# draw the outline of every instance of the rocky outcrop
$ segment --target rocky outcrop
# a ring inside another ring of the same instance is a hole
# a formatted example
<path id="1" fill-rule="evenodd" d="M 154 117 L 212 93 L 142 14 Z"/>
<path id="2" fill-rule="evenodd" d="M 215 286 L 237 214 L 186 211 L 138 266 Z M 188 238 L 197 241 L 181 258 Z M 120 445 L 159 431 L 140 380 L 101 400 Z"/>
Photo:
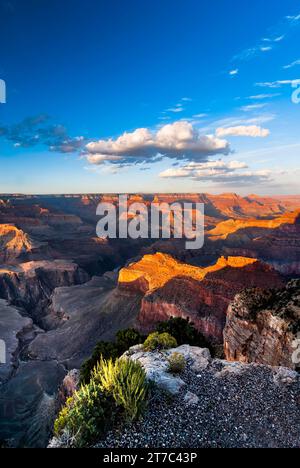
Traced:
<path id="1" fill-rule="evenodd" d="M 145 352 L 142 344 L 129 349 L 123 356 L 126 357 L 140 364 L 143 368 L 149 381 L 154 382 L 160 389 L 168 392 L 174 395 L 179 393 L 180 391 L 186 384 L 180 377 L 169 372 L 169 357 L 174 353 L 178 353 L 184 357 L 186 362 L 188 361 L 190 368 L 197 373 L 208 367 L 211 361 L 211 358 L 209 350 L 187 345 L 183 345 L 179 347 L 167 350 L 163 352 Z"/>
<path id="2" fill-rule="evenodd" d="M 279 291 L 248 290 L 237 295 L 228 309 L 226 326 L 224 330 L 224 346 L 226 358 L 231 361 L 238 361 L 248 363 L 253 362 L 276 366 L 285 366 L 293 369 L 300 364 L 300 340 L 297 342 L 297 334 L 300 330 L 300 280 L 293 280 L 285 288 Z M 296 355 L 298 347 L 298 355 Z"/>
<path id="3" fill-rule="evenodd" d="M 53 261 L 42 261 L 21 263 L 15 266 L 10 265 L 0 267 L 0 297 L 5 299 L 18 306 L 26 309 L 32 318 L 38 323 L 40 323 L 45 313 L 45 309 L 49 303 L 51 295 L 55 288 L 62 286 L 69 286 L 83 283 L 89 280 L 89 276 L 74 263 L 61 260 L 55 260 Z"/>
<path id="4" fill-rule="evenodd" d="M 96 445 L 100 448 L 150 448 L 163 450 L 167 448 L 260 448 L 299 447 L 300 415 L 299 399 L 300 395 L 300 376 L 296 372 L 282 367 L 276 368 L 254 364 L 233 363 L 222 360 L 212 360 L 207 350 L 185 345 L 174 349 L 160 352 L 145 352 L 139 347 L 132 348 L 126 353 L 126 357 L 140 363 L 144 369 L 149 380 L 155 383 L 146 414 L 141 420 L 129 425 L 120 425 Z M 185 356 L 186 367 L 180 374 L 172 375 L 168 365 L 168 357 L 173 351 Z M 60 441 L 56 440 L 51 446 L 59 446 Z"/>
<path id="5" fill-rule="evenodd" d="M 67 399 L 73 396 L 75 392 L 79 389 L 80 385 L 79 383 L 80 381 L 80 371 L 77 369 L 72 369 L 72 370 L 68 372 L 63 381 L 60 387 L 58 394 L 57 403 L 58 401 L 58 407 L 60 408 L 66 403 Z"/>
<path id="6" fill-rule="evenodd" d="M 42 246 L 42 244 L 32 239 L 24 232 L 16 227 L 12 225 L 6 224 L 0 224 L 0 263 L 10 263 L 15 262 L 18 258 L 23 257 L 27 254 L 32 252 Z"/>
<path id="7" fill-rule="evenodd" d="M 186 318 L 190 318 L 198 330 L 204 334 L 209 340 L 221 343 L 223 338 L 223 329 L 225 324 L 226 310 L 230 302 L 234 298 L 235 294 L 250 285 L 255 286 L 261 286 L 268 284 L 272 287 L 279 287 L 283 285 L 281 278 L 273 269 L 252 258 L 231 257 L 219 259 L 216 264 L 205 268 L 195 267 L 180 262 L 165 254 L 158 253 L 154 255 L 146 255 L 139 262 L 131 264 L 119 272 L 119 290 L 128 291 L 134 294 L 138 292 L 143 295 L 141 306 L 137 321 L 137 325 L 145 332 L 151 331 L 155 326 L 157 322 L 166 320 L 172 316 Z"/>

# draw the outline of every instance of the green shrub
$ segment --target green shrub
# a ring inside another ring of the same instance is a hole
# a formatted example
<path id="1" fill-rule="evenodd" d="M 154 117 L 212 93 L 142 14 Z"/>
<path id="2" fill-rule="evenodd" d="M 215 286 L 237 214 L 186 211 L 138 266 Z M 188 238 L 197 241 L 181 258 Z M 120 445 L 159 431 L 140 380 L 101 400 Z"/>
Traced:
<path id="1" fill-rule="evenodd" d="M 150 334 L 144 343 L 144 349 L 147 351 L 151 351 L 165 349 L 173 348 L 177 347 L 177 342 L 175 338 L 168 333 L 163 333 L 153 332 L 155 333 Z"/>
<path id="2" fill-rule="evenodd" d="M 68 400 L 65 406 L 61 411 L 54 424 L 54 432 L 56 437 L 60 437 L 66 431 L 72 441 L 72 445 L 76 447 L 86 447 L 94 442 L 112 426 L 115 413 L 115 409 L 113 400 L 109 394 L 105 393 L 97 382 L 91 380 L 89 384 L 81 387 L 79 391 L 75 393 L 73 397 Z"/>
<path id="3" fill-rule="evenodd" d="M 130 329 L 120 330 L 116 335 L 116 345 L 118 349 L 119 355 L 121 355 L 131 347 L 142 343 L 143 342 L 143 338 L 138 331 L 132 328 L 128 328 Z"/>
<path id="4" fill-rule="evenodd" d="M 100 341 L 96 346 L 90 359 L 86 360 L 82 365 L 80 371 L 80 384 L 88 384 L 91 378 L 91 375 L 94 368 L 101 359 L 102 358 L 106 360 L 112 359 L 114 360 L 118 358 L 119 354 L 118 348 L 115 343 Z"/>
<path id="5" fill-rule="evenodd" d="M 168 333 L 175 338 L 179 346 L 184 344 L 188 344 L 193 346 L 197 346 L 203 348 L 210 348 L 209 344 L 205 337 L 199 332 L 195 329 L 194 325 L 190 321 L 182 318 L 177 317 L 173 318 L 173 317 L 167 321 L 158 324 L 156 330 L 159 333 Z"/>
<path id="6" fill-rule="evenodd" d="M 117 361 L 116 364 L 117 368 L 115 384 L 113 390 L 113 396 L 118 406 L 123 407 L 127 419 L 132 421 L 140 417 L 146 406 L 149 389 L 145 373 L 139 363 L 138 363 L 125 358 Z"/>
<path id="7" fill-rule="evenodd" d="M 186 361 L 183 355 L 179 353 L 175 352 L 171 354 L 168 360 L 169 362 L 169 372 L 174 373 L 174 374 L 183 372 L 186 366 Z"/>
<path id="8" fill-rule="evenodd" d="M 86 447 L 98 440 L 108 429 L 112 427 L 117 417 L 132 421 L 140 416 L 146 407 L 149 391 L 146 375 L 139 363 L 131 361 L 126 358 L 106 361 L 102 357 L 93 371 L 89 384 L 81 386 L 80 390 L 67 400 L 66 404 L 60 412 L 54 424 L 54 433 L 57 438 L 67 434 L 70 445 L 76 447 Z"/>
<path id="9" fill-rule="evenodd" d="M 91 357 L 82 364 L 80 371 L 80 383 L 85 384 L 89 383 L 93 369 L 101 359 L 108 360 L 115 360 L 131 347 L 135 345 L 143 343 L 143 338 L 138 331 L 132 328 L 117 332 L 116 337 L 116 343 L 102 341 L 97 344 L 95 348 Z"/>
<path id="10" fill-rule="evenodd" d="M 145 373 L 140 364 L 123 357 L 113 362 L 112 360 L 106 361 L 102 359 L 97 365 L 93 372 L 92 379 L 100 385 L 101 389 L 112 396 L 116 404 L 123 412 L 126 419 L 133 420 L 139 417 L 145 408 L 149 389 Z"/>

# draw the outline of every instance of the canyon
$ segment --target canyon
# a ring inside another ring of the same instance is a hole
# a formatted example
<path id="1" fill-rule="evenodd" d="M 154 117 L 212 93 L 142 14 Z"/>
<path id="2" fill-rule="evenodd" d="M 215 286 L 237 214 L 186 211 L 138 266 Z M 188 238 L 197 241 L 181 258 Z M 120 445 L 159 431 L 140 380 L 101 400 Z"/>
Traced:
<path id="1" fill-rule="evenodd" d="M 12 194 L 0 196 L 0 338 L 6 342 L 6 363 L 0 366 L 0 438 L 18 446 L 46 446 L 56 409 L 56 397 L 60 384 L 68 371 L 79 367 L 91 354 L 98 341 L 112 341 L 117 331 L 129 327 L 134 327 L 145 333 L 151 332 L 157 323 L 173 316 L 189 318 L 200 332 L 213 344 L 222 344 L 224 338 L 226 358 L 230 361 L 259 362 L 258 354 L 262 355 L 262 364 L 291 366 L 289 359 L 294 334 L 287 331 L 291 323 L 281 322 L 278 313 L 259 311 L 254 321 L 249 319 L 247 311 L 239 312 L 240 296 L 245 288 L 272 289 L 283 291 L 289 280 L 300 276 L 300 196 L 270 197 L 197 194 L 129 195 L 129 204 L 141 201 L 149 207 L 152 201 L 159 203 L 188 202 L 205 204 L 205 245 L 200 251 L 187 251 L 184 247 L 184 239 L 99 239 L 96 235 L 96 207 L 100 201 L 118 204 L 118 195 L 65 195 L 31 196 Z M 255 348 L 264 349 L 261 353 L 255 353 Z"/>

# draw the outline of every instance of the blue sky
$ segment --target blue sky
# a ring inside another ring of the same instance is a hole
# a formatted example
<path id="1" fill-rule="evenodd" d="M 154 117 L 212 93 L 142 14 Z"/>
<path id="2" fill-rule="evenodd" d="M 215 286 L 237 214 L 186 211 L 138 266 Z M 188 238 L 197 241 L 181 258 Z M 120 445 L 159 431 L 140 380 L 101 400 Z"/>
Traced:
<path id="1" fill-rule="evenodd" d="M 0 79 L 5 80 L 7 89 L 6 104 L 0 104 L 0 192 L 45 193 L 112 192 L 229 192 L 271 194 L 299 193 L 300 155 L 299 127 L 300 93 L 300 3 L 294 0 L 214 0 L 142 0 L 84 0 L 25 0 L 0 0 Z"/>

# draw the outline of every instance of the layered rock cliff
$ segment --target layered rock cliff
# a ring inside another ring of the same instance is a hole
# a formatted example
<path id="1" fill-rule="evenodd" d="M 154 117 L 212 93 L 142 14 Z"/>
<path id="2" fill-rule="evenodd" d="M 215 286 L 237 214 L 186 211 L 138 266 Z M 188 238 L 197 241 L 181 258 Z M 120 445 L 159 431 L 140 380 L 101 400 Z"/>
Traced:
<path id="1" fill-rule="evenodd" d="M 52 261 L 46 261 L 28 262 L 13 266 L 11 265 L 0 267 L 0 298 L 6 299 L 11 303 L 27 310 L 30 315 L 35 321 L 39 323 L 45 313 L 45 309 L 49 302 L 51 295 L 55 288 L 62 286 L 70 286 L 76 284 L 80 284 L 88 281 L 89 276 L 74 263 L 61 260 L 56 260 Z"/>
<path id="2" fill-rule="evenodd" d="M 254 257 L 266 262 L 284 275 L 291 276 L 300 275 L 300 212 L 297 210 L 292 213 L 287 213 L 280 217 L 269 220 L 228 220 L 219 224 L 212 230 L 207 233 L 207 244 L 215 244 L 215 249 L 219 249 L 226 255 L 240 255 Z"/>
<path id="3" fill-rule="evenodd" d="M 119 289 L 142 294 L 141 308 L 137 320 L 137 326 L 146 332 L 152 330 L 157 322 L 173 317 L 190 318 L 198 330 L 204 334 L 209 340 L 221 343 L 223 338 L 223 329 L 225 324 L 226 310 L 230 302 L 234 298 L 235 294 L 250 285 L 255 286 L 261 286 L 268 284 L 272 287 L 279 287 L 283 285 L 280 275 L 268 266 L 252 258 L 232 257 L 219 259 L 216 264 L 206 268 L 194 267 L 190 265 L 184 264 L 165 254 L 159 253 L 153 255 L 146 255 L 139 262 L 131 264 L 119 272 Z"/>
<path id="4" fill-rule="evenodd" d="M 226 326 L 224 330 L 224 347 L 226 358 L 231 361 L 237 361 L 249 363 L 253 362 L 257 363 L 294 368 L 300 365 L 300 340 L 297 341 L 297 334 L 300 330 L 300 280 L 292 280 L 285 288 L 278 291 L 266 291 L 257 289 L 247 290 L 237 295 L 228 309 Z"/>
<path id="5" fill-rule="evenodd" d="M 24 232 L 13 225 L 5 224 L 0 224 L 0 263 L 10 263 L 14 262 L 19 258 L 39 248 L 42 244 L 30 238 L 30 236 Z"/>

